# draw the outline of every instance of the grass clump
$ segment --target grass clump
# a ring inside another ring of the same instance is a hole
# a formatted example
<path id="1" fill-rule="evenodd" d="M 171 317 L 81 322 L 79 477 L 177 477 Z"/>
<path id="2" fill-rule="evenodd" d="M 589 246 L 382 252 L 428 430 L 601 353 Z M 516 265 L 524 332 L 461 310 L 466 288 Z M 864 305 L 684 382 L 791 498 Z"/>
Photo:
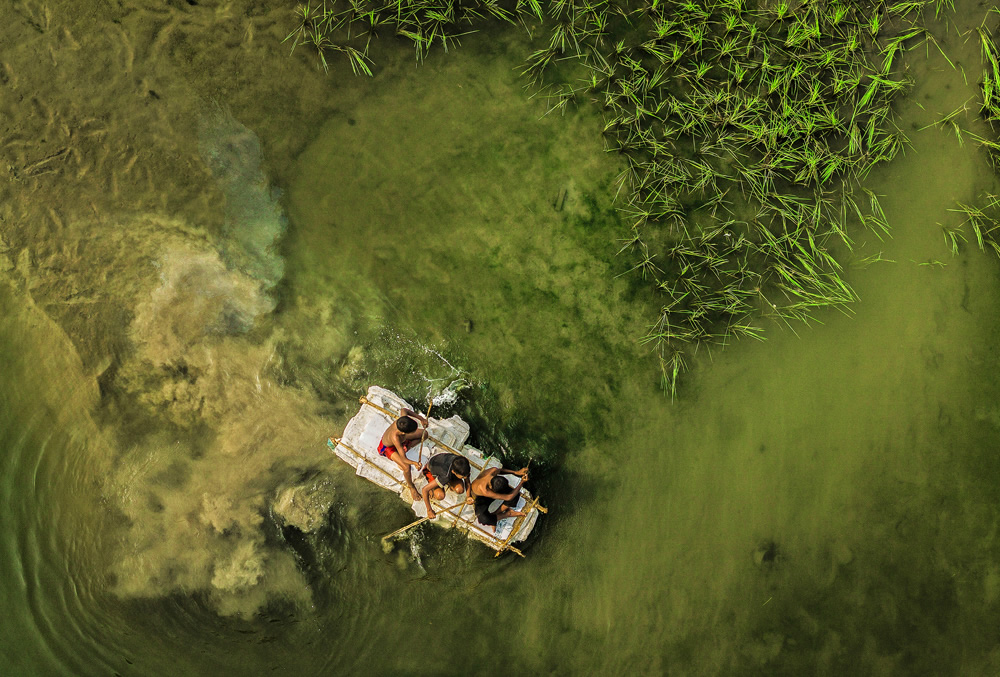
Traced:
<path id="1" fill-rule="evenodd" d="M 542 88 L 556 88 L 567 99 L 566 85 L 576 83 L 571 95 L 592 100 L 604 110 L 606 149 L 622 155 L 626 166 L 619 178 L 619 201 L 631 227 L 621 249 L 636 256 L 635 270 L 654 285 L 664 301 L 644 340 L 657 350 L 665 389 L 675 392 L 687 345 L 722 344 L 741 337 L 762 338 L 756 318 L 765 315 L 791 327 L 793 321 L 808 321 L 818 307 L 846 307 L 855 297 L 833 253 L 835 247 L 852 248 L 851 227 L 862 223 L 882 238 L 889 230 L 877 196 L 860 185 L 872 168 L 901 152 L 909 140 L 894 123 L 893 101 L 910 87 L 898 57 L 928 37 L 918 21 L 938 4 L 867 2 L 751 2 L 744 0 L 663 0 L 632 4 L 563 0 L 550 20 L 561 37 L 529 58 L 523 72 Z"/>
<path id="2" fill-rule="evenodd" d="M 959 241 L 966 242 L 964 227 L 969 226 L 979 250 L 984 251 L 990 249 L 1000 257 L 1000 195 L 986 194 L 982 200 L 982 206 L 973 206 L 958 202 L 956 208 L 951 210 L 965 215 L 965 220 L 958 227 L 944 230 L 946 243 L 951 250 L 953 255 L 957 255 Z"/>
<path id="3" fill-rule="evenodd" d="M 471 31 L 466 28 L 475 22 L 491 18 L 509 22 L 537 5 L 535 0 L 519 1 L 513 11 L 494 0 L 309 0 L 295 9 L 296 25 L 283 41 L 292 41 L 292 51 L 302 45 L 316 52 L 325 70 L 329 70 L 328 55 L 339 54 L 347 58 L 355 74 L 372 75 L 369 51 L 372 40 L 385 32 L 411 41 L 415 47 L 417 59 L 422 61 L 433 46 L 438 44 L 446 52 L 459 44 L 459 39 Z"/>
<path id="4" fill-rule="evenodd" d="M 980 41 L 984 69 L 981 87 L 982 98 L 980 112 L 983 117 L 991 126 L 1000 121 L 1000 50 L 990 31 L 985 25 L 994 13 L 1000 16 L 1000 9 L 990 7 L 982 24 L 975 29 Z M 995 152 L 996 148 L 990 149 Z"/>

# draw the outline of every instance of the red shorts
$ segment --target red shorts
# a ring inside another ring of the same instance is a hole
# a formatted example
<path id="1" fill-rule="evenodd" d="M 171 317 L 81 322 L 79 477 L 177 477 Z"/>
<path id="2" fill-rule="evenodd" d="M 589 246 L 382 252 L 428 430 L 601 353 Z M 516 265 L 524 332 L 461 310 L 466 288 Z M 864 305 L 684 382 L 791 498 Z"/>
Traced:
<path id="1" fill-rule="evenodd" d="M 394 446 L 385 446 L 381 440 L 380 441 L 377 450 L 379 455 L 391 460 L 392 457 L 397 451 Z M 404 449 L 407 450 L 413 445 L 413 440 L 404 445 Z"/>

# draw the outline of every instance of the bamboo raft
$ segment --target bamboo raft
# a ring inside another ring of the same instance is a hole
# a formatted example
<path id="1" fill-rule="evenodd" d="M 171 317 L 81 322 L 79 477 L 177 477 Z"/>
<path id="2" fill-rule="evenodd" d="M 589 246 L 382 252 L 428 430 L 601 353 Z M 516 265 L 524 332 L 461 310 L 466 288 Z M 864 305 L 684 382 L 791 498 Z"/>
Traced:
<path id="1" fill-rule="evenodd" d="M 395 394 L 378 386 L 370 386 L 366 395 L 360 398 L 361 409 L 346 425 L 342 438 L 329 438 L 327 445 L 338 457 L 356 469 L 356 474 L 380 486 L 396 493 L 408 504 L 419 519 L 388 536 L 399 533 L 427 519 L 426 509 L 422 500 L 412 501 L 399 467 L 392 461 L 379 455 L 376 450 L 383 433 L 400 415 L 403 408 L 416 409 Z M 442 502 L 431 501 L 437 516 L 433 523 L 448 528 L 455 528 L 496 551 L 497 556 L 506 550 L 525 556 L 515 545 L 525 540 L 533 529 L 540 513 L 546 512 L 537 499 L 523 487 L 515 507 L 526 515 L 499 520 L 495 530 L 476 521 L 474 506 L 465 504 L 466 496 L 448 490 Z M 408 459 L 424 464 L 434 454 L 448 452 L 461 454 L 470 461 L 472 481 L 485 469 L 502 466 L 498 460 L 465 443 L 469 433 L 469 425 L 456 415 L 446 419 L 428 418 L 428 437 L 422 445 L 417 445 L 407 451 Z M 418 491 L 428 484 L 426 478 L 414 468 L 410 474 Z M 508 476 L 515 486 L 519 478 Z"/>

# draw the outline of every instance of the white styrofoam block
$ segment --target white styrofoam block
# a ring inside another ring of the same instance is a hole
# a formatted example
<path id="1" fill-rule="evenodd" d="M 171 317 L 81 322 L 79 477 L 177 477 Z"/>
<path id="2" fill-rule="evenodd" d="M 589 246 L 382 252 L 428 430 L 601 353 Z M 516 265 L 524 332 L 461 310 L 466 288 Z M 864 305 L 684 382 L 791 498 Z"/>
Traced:
<path id="1" fill-rule="evenodd" d="M 407 450 L 406 457 L 413 461 L 425 464 L 429 458 L 440 451 L 440 450 L 434 442 L 427 440 L 422 447 L 419 443 Z"/>
<path id="2" fill-rule="evenodd" d="M 339 457 L 353 467 L 355 468 L 360 461 L 354 454 L 343 446 L 338 444 L 335 450 L 338 457 Z"/>
<path id="3" fill-rule="evenodd" d="M 379 468 L 367 463 L 359 463 L 356 474 L 381 486 L 387 488 L 397 491 L 399 486 L 402 482 L 401 477 L 397 479 L 382 472 Z"/>

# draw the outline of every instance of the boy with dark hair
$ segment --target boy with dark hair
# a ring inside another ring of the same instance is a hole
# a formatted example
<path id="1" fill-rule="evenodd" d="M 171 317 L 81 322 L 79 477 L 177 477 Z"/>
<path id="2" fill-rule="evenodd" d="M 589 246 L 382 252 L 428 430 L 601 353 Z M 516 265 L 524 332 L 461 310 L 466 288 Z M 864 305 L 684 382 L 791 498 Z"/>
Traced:
<path id="1" fill-rule="evenodd" d="M 427 419 L 420 414 L 404 407 L 400 416 L 393 425 L 389 426 L 382 436 L 377 450 L 380 455 L 396 463 L 402 471 L 405 482 L 410 491 L 412 500 L 417 501 L 420 495 L 413 484 L 409 469 L 410 466 L 421 466 L 419 462 L 410 461 L 405 454 L 408 449 L 421 440 L 426 439 L 427 435 L 426 428 L 428 424 Z M 424 424 L 424 429 L 418 429 L 418 423 L 414 418 L 418 419 Z"/>
<path id="2" fill-rule="evenodd" d="M 506 477 L 497 474 L 490 480 L 490 496 L 477 496 L 474 500 L 477 521 L 486 526 L 496 528 L 499 520 L 511 517 L 523 516 L 524 512 L 512 509 L 518 498 L 523 479 L 513 491 Z"/>
<path id="3" fill-rule="evenodd" d="M 521 487 L 527 480 L 528 467 L 515 471 L 497 467 L 491 467 L 483 471 L 471 485 L 472 495 L 496 499 L 509 500 L 516 496 L 519 492 Z M 491 482 L 497 476 L 507 474 L 514 475 L 522 479 L 514 489 L 509 490 L 509 481 L 507 484 L 508 489 L 504 491 L 503 495 L 491 489 Z"/>
<path id="4" fill-rule="evenodd" d="M 482 525 L 495 527 L 500 519 L 522 515 L 525 513 L 511 509 L 516 503 L 522 486 L 527 480 L 527 467 L 515 471 L 494 467 L 486 470 L 471 484 L 471 493 L 475 498 L 475 510 L 477 519 Z M 516 487 L 511 488 L 509 482 L 502 474 L 510 474 L 522 478 Z"/>
<path id="5" fill-rule="evenodd" d="M 468 459 L 458 454 L 445 452 L 436 454 L 429 459 L 423 471 L 429 483 L 421 491 L 429 519 L 433 519 L 437 516 L 430 503 L 431 498 L 439 501 L 444 500 L 447 488 L 460 494 L 470 492 L 465 503 L 472 503 L 471 488 L 469 481 L 471 470 Z"/>

